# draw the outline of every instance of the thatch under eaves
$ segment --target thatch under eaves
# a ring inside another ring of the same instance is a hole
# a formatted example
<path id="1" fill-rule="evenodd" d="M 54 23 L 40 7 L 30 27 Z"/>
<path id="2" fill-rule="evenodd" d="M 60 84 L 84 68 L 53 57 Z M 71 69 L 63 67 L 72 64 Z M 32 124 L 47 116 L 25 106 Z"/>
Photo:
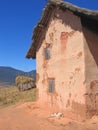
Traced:
<path id="1" fill-rule="evenodd" d="M 52 0 L 49 0 L 49 1 L 44 10 L 43 13 L 41 20 L 40 20 L 34 30 L 32 40 L 33 41 L 29 50 L 26 56 L 26 58 L 36 58 L 36 52 L 37 50 L 40 46 L 44 37 L 45 37 L 46 30 L 50 21 L 51 16 L 56 8 L 58 8 L 64 11 L 68 10 L 72 12 L 76 15 L 80 17 L 81 17 L 81 19 L 82 25 L 90 29 L 96 33 L 97 32 L 98 34 L 98 10 L 94 11 L 88 9 L 82 8 L 79 7 L 74 5 L 67 2 L 64 2 L 60 1 L 62 2 L 55 0 L 56 1 Z"/>

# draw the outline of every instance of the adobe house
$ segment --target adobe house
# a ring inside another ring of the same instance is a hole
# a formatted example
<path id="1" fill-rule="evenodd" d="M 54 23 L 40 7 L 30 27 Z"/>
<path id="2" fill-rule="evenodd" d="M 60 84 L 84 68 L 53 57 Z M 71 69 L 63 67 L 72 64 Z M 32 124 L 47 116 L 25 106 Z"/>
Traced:
<path id="1" fill-rule="evenodd" d="M 48 108 L 52 111 L 58 112 L 62 112 L 70 118 L 78 120 L 82 120 L 87 118 L 91 118 L 93 115 L 98 114 L 98 11 L 94 11 L 78 7 L 69 3 L 65 2 L 61 2 L 50 0 L 45 8 L 41 19 L 38 23 L 34 30 L 33 37 L 33 42 L 26 56 L 27 58 L 31 58 L 36 59 L 37 65 L 36 67 L 37 71 L 37 78 L 38 100 L 39 104 L 44 107 Z"/>

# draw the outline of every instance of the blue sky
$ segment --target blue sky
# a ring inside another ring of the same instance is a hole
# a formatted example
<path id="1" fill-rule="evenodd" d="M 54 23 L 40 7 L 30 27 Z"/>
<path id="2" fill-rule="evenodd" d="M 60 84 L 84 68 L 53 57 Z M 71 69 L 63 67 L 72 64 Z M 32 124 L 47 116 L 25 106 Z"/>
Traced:
<path id="1" fill-rule="evenodd" d="M 29 48 L 32 41 L 31 40 L 33 29 L 34 27 L 37 23 L 41 16 L 42 10 L 44 7 L 46 3 L 46 0 L 0 0 L 0 66 L 7 66 L 14 67 L 14 68 L 26 71 L 29 71 L 33 69 L 36 69 L 36 61 L 31 59 L 26 59 L 25 56 Z M 93 9 L 94 10 L 98 10 L 98 0 L 67 0 L 65 1 L 70 2 L 78 6 L 85 8 Z"/>

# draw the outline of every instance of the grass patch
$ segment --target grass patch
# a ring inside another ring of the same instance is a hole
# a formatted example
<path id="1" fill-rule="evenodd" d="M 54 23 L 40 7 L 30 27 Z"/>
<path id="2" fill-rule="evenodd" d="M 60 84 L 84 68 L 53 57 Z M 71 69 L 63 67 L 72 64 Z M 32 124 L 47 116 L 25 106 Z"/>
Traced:
<path id="1" fill-rule="evenodd" d="M 13 105 L 19 102 L 20 102 L 35 101 L 36 99 L 36 88 L 34 88 L 30 90 L 20 92 L 17 87 L 11 87 L 7 88 L 0 88 L 0 108 L 6 107 L 12 105 Z"/>

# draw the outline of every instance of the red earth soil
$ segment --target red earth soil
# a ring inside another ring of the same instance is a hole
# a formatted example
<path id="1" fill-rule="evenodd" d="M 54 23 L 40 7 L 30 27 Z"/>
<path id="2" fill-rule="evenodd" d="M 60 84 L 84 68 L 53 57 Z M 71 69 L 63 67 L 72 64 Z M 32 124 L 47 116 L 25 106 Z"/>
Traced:
<path id="1" fill-rule="evenodd" d="M 79 122 L 69 119 L 65 117 L 58 118 L 56 117 L 52 117 L 51 114 L 53 113 L 49 113 L 48 109 L 47 108 L 44 110 L 38 106 L 38 104 L 36 102 L 32 103 L 33 102 L 29 102 L 27 103 L 23 103 L 12 106 L 6 108 L 0 109 L 0 130 L 98 130 L 98 117 L 96 116 L 95 116 L 91 119 L 87 120 L 83 122 Z"/>

